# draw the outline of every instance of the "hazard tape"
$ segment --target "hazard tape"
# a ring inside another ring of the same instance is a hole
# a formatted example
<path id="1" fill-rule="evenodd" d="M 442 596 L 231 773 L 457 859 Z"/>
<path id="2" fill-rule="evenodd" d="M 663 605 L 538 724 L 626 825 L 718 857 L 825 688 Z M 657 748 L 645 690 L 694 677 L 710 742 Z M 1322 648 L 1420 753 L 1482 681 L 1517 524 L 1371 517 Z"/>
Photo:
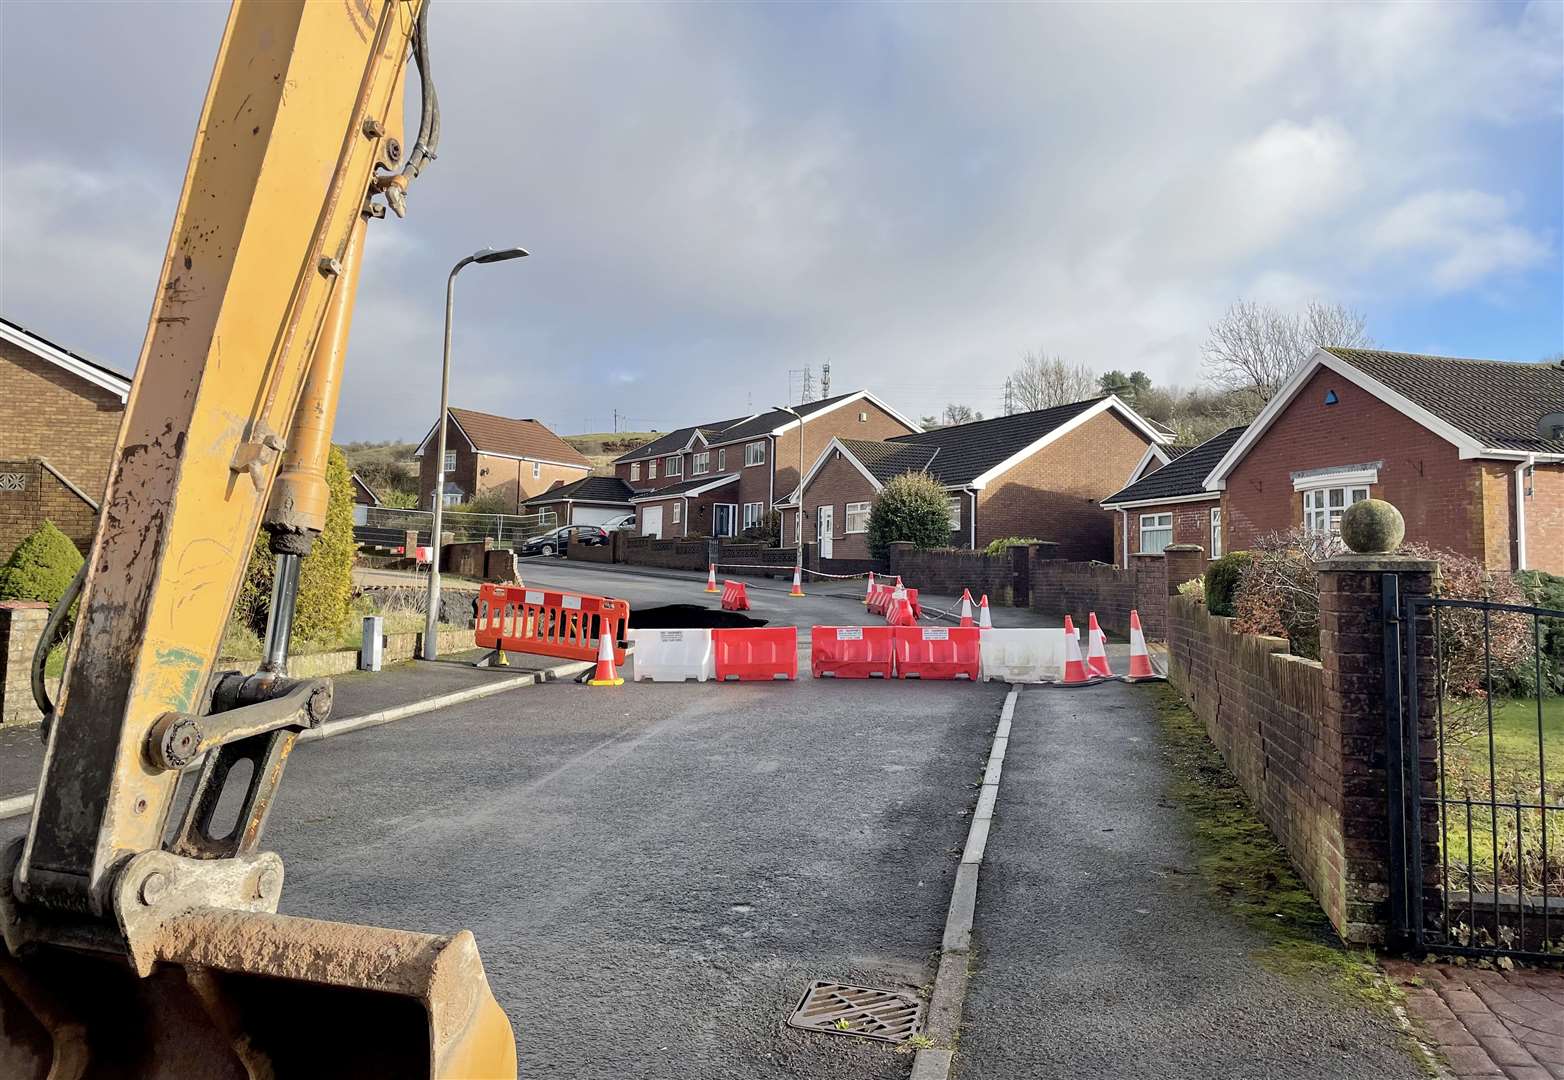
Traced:
<path id="1" fill-rule="evenodd" d="M 718 569 L 752 569 L 763 570 L 774 573 L 786 573 L 794 569 L 795 565 L 767 564 L 733 564 L 721 562 L 714 564 Z M 862 580 L 868 577 L 869 572 L 865 572 L 853 574 L 831 574 L 810 569 L 805 566 L 803 573 L 816 577 L 837 580 Z"/>

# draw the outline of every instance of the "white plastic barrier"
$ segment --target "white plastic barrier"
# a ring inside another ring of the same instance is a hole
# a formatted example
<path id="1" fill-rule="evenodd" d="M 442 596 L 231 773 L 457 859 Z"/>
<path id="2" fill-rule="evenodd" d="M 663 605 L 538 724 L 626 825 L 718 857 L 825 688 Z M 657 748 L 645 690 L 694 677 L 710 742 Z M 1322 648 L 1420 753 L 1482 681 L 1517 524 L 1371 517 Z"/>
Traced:
<path id="1" fill-rule="evenodd" d="M 628 639 L 633 649 L 631 660 L 634 681 L 684 681 L 692 679 L 703 682 L 715 678 L 715 670 L 712 637 L 710 629 L 630 629 Z"/>
<path id="2" fill-rule="evenodd" d="M 1026 683 L 1063 681 L 1065 659 L 1065 636 L 1062 628 L 1003 628 L 982 630 L 980 647 L 982 679 Z M 1077 628 L 1075 636 L 1079 642 L 1081 631 Z"/>

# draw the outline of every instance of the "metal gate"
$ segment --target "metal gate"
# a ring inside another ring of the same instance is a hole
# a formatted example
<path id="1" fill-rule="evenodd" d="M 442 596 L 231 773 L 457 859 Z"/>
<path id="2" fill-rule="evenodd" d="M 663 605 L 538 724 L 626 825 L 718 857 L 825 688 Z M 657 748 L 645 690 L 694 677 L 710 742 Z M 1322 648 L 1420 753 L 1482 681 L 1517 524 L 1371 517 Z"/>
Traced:
<path id="1" fill-rule="evenodd" d="M 1564 611 L 1533 606 L 1422 596 L 1398 597 L 1396 576 L 1385 574 L 1383 590 L 1386 680 L 1386 732 L 1392 924 L 1404 946 L 1469 955 L 1556 959 L 1564 953 L 1564 686 L 1559 654 L 1564 638 Z"/>

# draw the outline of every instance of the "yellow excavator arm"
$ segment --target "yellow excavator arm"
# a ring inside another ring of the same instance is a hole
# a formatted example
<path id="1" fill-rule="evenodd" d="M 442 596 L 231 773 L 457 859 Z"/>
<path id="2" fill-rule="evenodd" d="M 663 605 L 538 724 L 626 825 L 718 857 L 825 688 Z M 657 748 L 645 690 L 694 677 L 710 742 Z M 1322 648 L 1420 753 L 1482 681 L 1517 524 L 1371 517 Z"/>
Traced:
<path id="1" fill-rule="evenodd" d="M 515 1039 L 489 988 L 470 932 L 445 937 L 279 916 L 283 861 L 260 847 L 261 834 L 295 738 L 330 715 L 330 682 L 287 678 L 286 659 L 298 565 L 325 523 L 325 468 L 366 227 L 388 209 L 403 214 L 408 184 L 431 156 L 438 129 L 422 0 L 234 0 L 202 113 L 84 578 L 61 691 L 46 720 L 46 756 L 26 839 L 0 854 L 0 1076 L 19 1077 L 515 1076 Z M 214 663 L 258 527 L 266 527 L 278 564 L 264 666 L 256 676 L 214 672 Z M 413 147 L 402 145 L 402 101 L 409 56 L 417 59 L 424 106 Z M 232 828 L 219 824 L 219 806 L 240 808 Z"/>

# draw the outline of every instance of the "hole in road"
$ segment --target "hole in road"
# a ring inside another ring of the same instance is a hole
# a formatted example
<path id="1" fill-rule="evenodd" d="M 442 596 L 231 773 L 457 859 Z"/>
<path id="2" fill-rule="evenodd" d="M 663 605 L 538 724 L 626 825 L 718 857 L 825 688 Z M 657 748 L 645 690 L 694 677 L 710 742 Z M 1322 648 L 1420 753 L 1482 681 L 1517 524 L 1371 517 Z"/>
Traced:
<path id="1" fill-rule="evenodd" d="M 628 627 L 636 629 L 684 629 L 757 627 L 766 625 L 768 620 L 750 617 L 738 612 L 724 611 L 691 604 L 674 604 L 637 609 L 632 607 L 628 620 Z"/>

